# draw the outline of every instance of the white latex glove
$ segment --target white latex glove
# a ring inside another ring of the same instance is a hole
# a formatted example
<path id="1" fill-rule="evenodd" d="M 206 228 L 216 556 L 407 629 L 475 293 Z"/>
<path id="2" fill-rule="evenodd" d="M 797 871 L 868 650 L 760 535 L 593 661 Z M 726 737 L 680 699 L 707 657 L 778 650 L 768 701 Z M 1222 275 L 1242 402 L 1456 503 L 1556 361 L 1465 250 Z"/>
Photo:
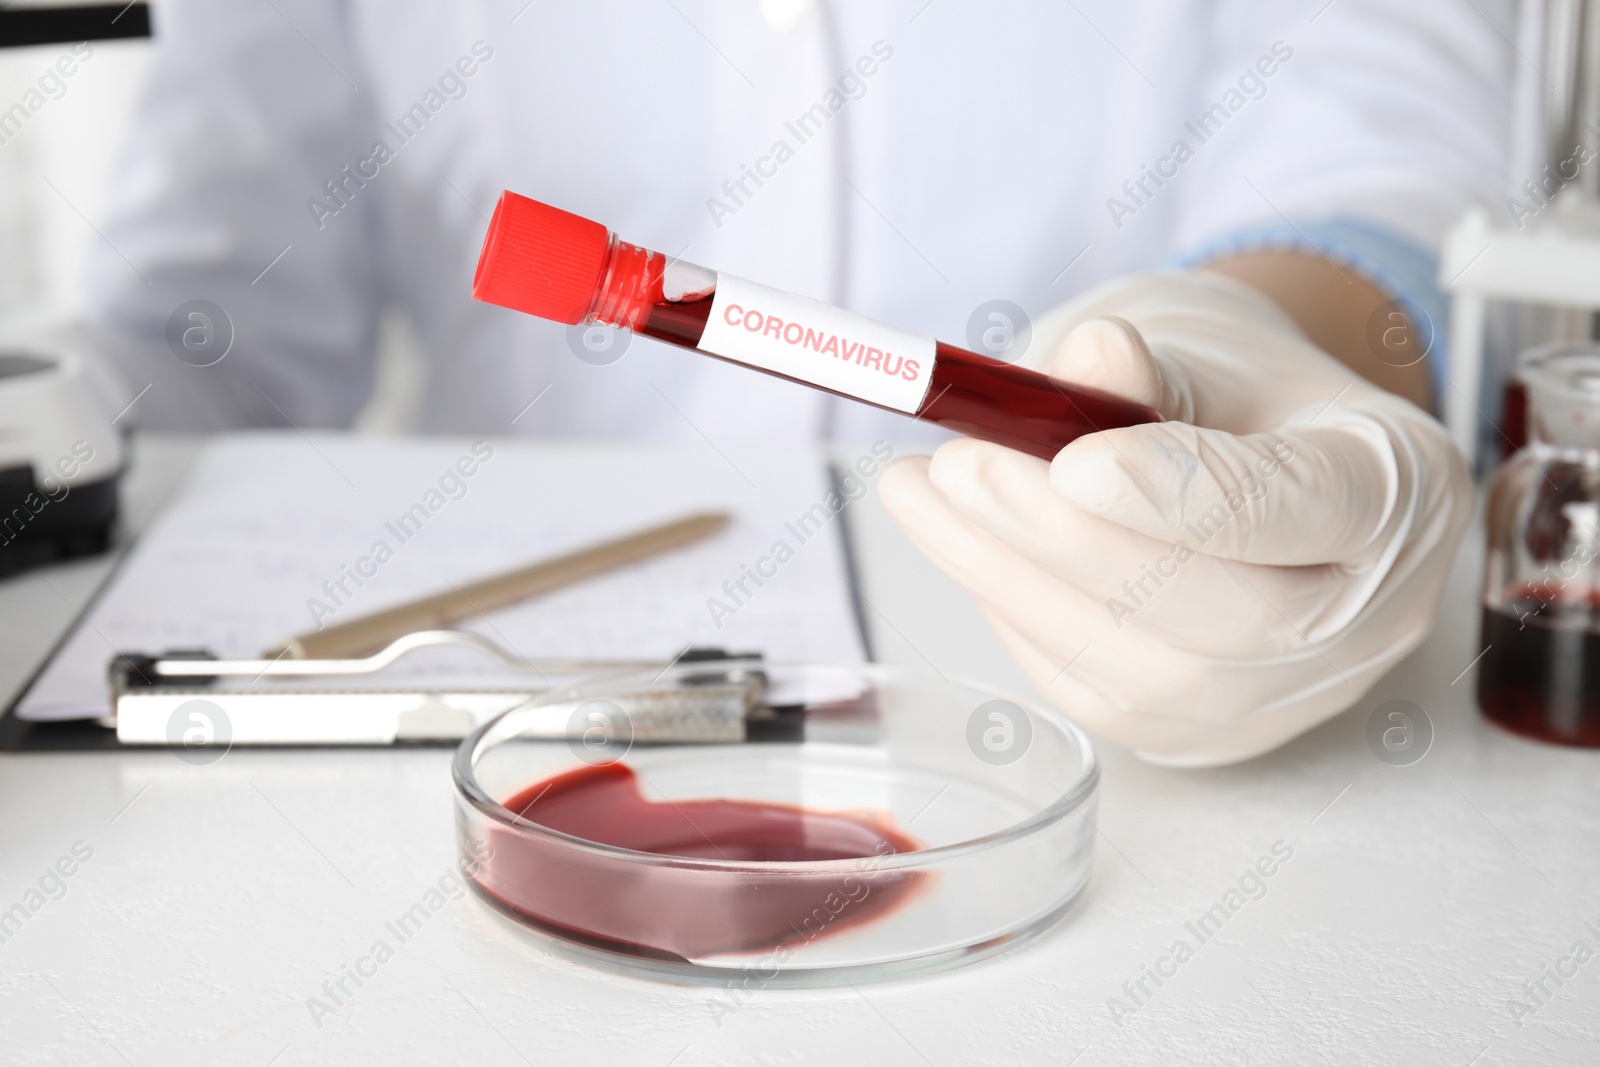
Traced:
<path id="1" fill-rule="evenodd" d="M 1204 766 L 1242 760 L 1267 751 L 1353 704 L 1389 667 L 1420 643 L 1432 626 L 1454 553 L 1472 511 L 1473 483 L 1441 425 L 1410 403 L 1367 382 L 1309 342 L 1280 308 L 1253 288 L 1210 273 L 1131 276 L 1093 291 L 1037 323 L 1035 348 L 1047 373 L 1152 405 L 1170 422 L 1110 430 L 1076 440 L 1050 463 L 971 438 L 950 441 L 930 457 L 908 456 L 888 466 L 880 484 L 885 505 L 917 545 L 970 592 L 1037 687 L 1079 724 L 1165 765 Z"/>

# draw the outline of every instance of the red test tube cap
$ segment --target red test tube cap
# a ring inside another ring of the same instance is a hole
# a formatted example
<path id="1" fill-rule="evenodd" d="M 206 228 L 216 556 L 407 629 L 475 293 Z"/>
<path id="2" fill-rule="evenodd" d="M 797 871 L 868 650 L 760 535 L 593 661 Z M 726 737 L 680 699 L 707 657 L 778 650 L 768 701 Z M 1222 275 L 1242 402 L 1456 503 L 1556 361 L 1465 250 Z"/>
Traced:
<path id="1" fill-rule="evenodd" d="M 601 283 L 611 236 L 603 225 L 506 190 L 496 205 L 475 271 L 472 294 L 475 299 L 569 325 L 583 322 Z"/>

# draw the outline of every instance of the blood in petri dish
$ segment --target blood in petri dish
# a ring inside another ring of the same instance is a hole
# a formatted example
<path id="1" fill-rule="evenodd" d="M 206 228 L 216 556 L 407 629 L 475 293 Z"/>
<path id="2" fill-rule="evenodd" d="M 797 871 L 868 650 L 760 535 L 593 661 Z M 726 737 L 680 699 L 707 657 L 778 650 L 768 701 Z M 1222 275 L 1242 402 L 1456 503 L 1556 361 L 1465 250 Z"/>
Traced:
<path id="1" fill-rule="evenodd" d="M 1553 590 L 1528 585 L 1505 598 L 1502 606 L 1483 609 L 1482 640 L 1488 647 L 1478 670 L 1477 699 L 1481 711 L 1490 720 L 1518 734 L 1538 740 L 1576 746 L 1600 747 L 1600 604 L 1592 598 L 1561 603 Z"/>
<path id="2" fill-rule="evenodd" d="M 581 843 L 496 827 L 489 831 L 490 856 L 474 879 L 494 904 L 533 926 L 576 942 L 633 954 L 680 961 L 802 944 L 877 920 L 903 902 L 926 875 L 881 866 L 882 858 L 919 849 L 921 844 L 875 813 L 821 811 L 780 804 L 734 799 L 649 799 L 631 768 L 617 763 L 577 769 L 531 785 L 503 805 L 522 819 L 573 838 L 660 856 L 756 863 L 860 860 L 846 870 L 810 871 L 748 869 L 738 872 L 639 861 L 637 857 L 584 847 Z"/>
<path id="3" fill-rule="evenodd" d="M 915 417 L 966 434 L 1048 460 L 1077 438 L 1100 430 L 1159 421 L 1159 415 L 1151 408 L 1090 387 L 1065 385 L 1036 372 L 1014 366 L 938 341 L 926 396 Z M 715 358 L 724 358 L 699 348 L 714 299 L 714 292 L 685 301 L 659 300 L 649 306 L 635 332 L 660 340 L 696 349 Z M 858 397 L 823 389 L 865 404 Z M 824 388 L 813 383 L 801 382 L 813 388 Z"/>

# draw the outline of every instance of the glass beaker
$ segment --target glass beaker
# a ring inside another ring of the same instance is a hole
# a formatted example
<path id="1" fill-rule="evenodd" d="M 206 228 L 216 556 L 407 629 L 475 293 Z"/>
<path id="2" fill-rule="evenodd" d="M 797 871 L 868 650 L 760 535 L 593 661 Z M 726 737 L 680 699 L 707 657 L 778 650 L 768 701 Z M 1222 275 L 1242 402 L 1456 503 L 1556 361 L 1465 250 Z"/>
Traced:
<path id="1" fill-rule="evenodd" d="M 1600 573 L 1596 573 L 1600 538 L 1600 344 L 1556 343 L 1531 350 L 1519 363 L 1517 374 L 1527 393 L 1528 446 L 1500 464 L 1490 488 L 1486 511 L 1487 545 L 1482 618 L 1482 658 L 1477 685 L 1477 703 L 1487 718 L 1523 736 L 1556 743 L 1600 748 Z"/>

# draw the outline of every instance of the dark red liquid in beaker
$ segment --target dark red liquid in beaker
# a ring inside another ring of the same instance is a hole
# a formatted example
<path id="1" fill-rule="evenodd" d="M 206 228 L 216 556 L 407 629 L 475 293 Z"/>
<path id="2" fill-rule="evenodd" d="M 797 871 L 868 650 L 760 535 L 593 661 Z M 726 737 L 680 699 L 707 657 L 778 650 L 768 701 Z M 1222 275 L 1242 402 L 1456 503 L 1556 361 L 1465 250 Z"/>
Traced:
<path id="1" fill-rule="evenodd" d="M 1527 403 L 1526 386 L 1514 379 L 1506 383 L 1503 393 L 1503 402 L 1500 426 L 1500 454 L 1502 459 L 1506 458 L 1525 447 L 1527 443 Z"/>
<path id="2" fill-rule="evenodd" d="M 1159 421 L 1159 415 L 1152 409 L 1092 388 L 1065 385 L 1033 371 L 1013 366 L 938 341 L 926 397 L 916 417 L 1047 460 L 1077 438 L 1099 430 Z M 696 299 L 678 302 L 663 300 L 651 305 L 636 332 L 671 343 L 698 349 L 712 308 L 713 293 Z"/>
<path id="3" fill-rule="evenodd" d="M 1529 587 L 1506 599 L 1502 607 L 1483 609 L 1482 641 L 1488 648 L 1479 666 L 1476 701 L 1485 716 L 1503 727 L 1530 738 L 1575 746 L 1600 747 L 1600 605 L 1590 600 L 1562 604 L 1556 601 L 1556 592 Z"/>
<path id="4" fill-rule="evenodd" d="M 561 839 L 494 829 L 489 832 L 490 855 L 475 880 L 493 902 L 527 923 L 580 943 L 658 958 L 679 960 L 797 945 L 872 921 L 900 903 L 924 875 L 881 866 L 883 858 L 919 849 L 918 841 L 868 813 L 815 811 L 787 805 L 731 799 L 649 799 L 632 770 L 621 763 L 578 769 L 532 785 L 504 803 L 524 820 L 572 837 L 644 853 L 735 862 L 861 861 L 843 869 L 823 872 L 713 869 L 650 863 Z"/>

